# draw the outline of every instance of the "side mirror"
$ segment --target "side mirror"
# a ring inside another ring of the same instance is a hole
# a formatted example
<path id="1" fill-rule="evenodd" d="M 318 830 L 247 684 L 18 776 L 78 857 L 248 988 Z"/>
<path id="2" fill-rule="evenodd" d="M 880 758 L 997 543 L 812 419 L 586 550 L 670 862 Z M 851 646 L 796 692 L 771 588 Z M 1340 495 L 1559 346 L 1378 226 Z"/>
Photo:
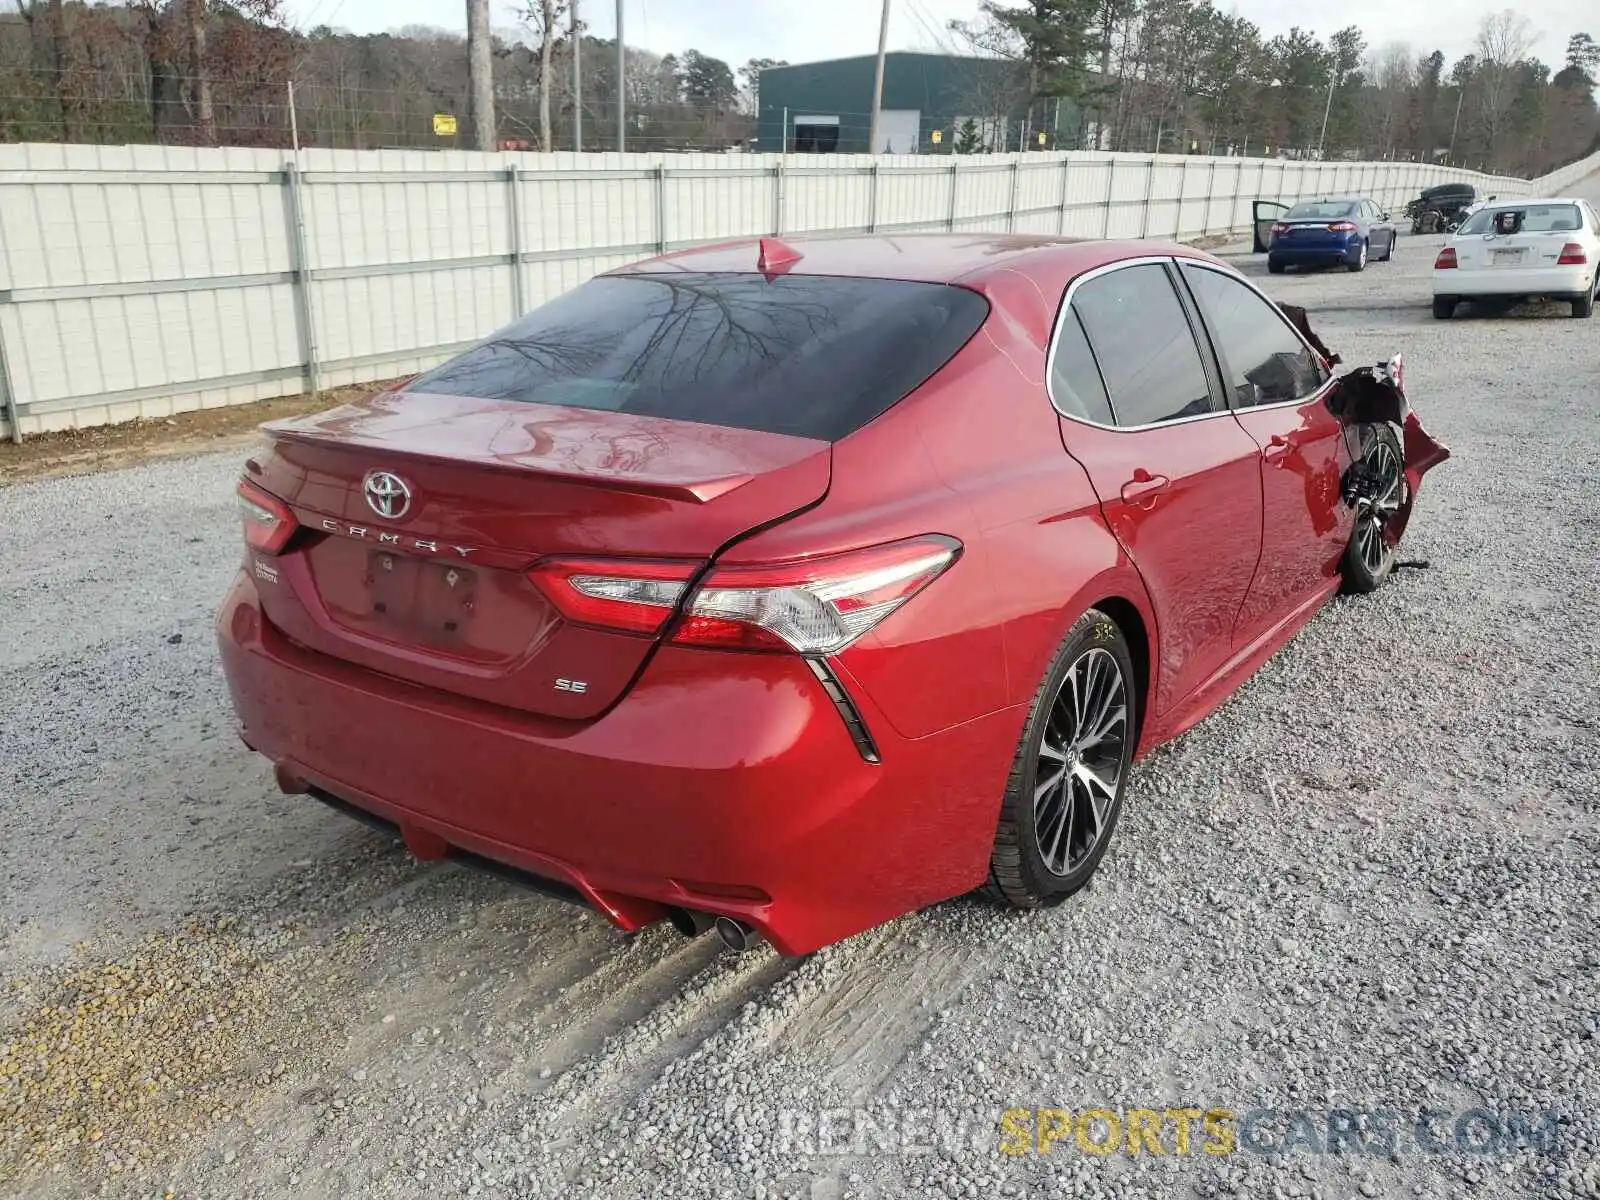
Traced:
<path id="1" fill-rule="evenodd" d="M 1391 219 L 1391 214 L 1387 211 L 1380 212 L 1380 219 L 1386 222 Z"/>

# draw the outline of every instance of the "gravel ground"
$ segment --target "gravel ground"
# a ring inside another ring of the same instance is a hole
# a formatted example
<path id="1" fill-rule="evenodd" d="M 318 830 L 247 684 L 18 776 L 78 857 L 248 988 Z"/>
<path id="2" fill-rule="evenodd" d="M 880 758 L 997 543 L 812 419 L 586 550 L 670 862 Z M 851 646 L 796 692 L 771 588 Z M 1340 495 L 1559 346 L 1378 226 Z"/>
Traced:
<path id="1" fill-rule="evenodd" d="M 234 452 L 0 491 L 0 1093 L 0 1193 L 36 1196 L 891 1196 L 1600 1196 L 1600 935 L 1596 931 L 1600 797 L 1599 324 L 1535 311 L 1437 324 L 1427 315 L 1427 269 L 1439 239 L 1404 237 L 1394 264 L 1264 282 L 1276 296 L 1311 306 L 1319 333 L 1353 365 L 1404 349 L 1413 404 L 1456 456 L 1428 478 L 1405 552 L 1430 568 L 1402 571 L 1376 596 L 1333 603 L 1211 719 L 1137 768 L 1117 840 L 1093 888 L 1058 909 L 1019 917 L 964 900 L 904 919 L 797 962 L 764 950 L 734 958 L 660 928 L 624 939 L 597 918 L 452 867 L 418 866 L 380 836 L 275 790 L 232 735 L 208 622 L 240 552 L 230 493 Z M 1300 1145 L 1279 1153 L 1205 1153 L 1198 1116 L 1187 1155 L 1163 1124 L 1163 1154 L 1088 1153 L 1070 1133 L 1048 1153 L 1002 1154 L 1001 1110 L 1307 1110 Z M 1558 1146 L 1422 1152 L 1411 1125 L 1419 1110 L 1560 1117 Z M 1330 1109 L 1391 1110 L 1400 1120 L 1395 1152 L 1317 1153 Z"/>

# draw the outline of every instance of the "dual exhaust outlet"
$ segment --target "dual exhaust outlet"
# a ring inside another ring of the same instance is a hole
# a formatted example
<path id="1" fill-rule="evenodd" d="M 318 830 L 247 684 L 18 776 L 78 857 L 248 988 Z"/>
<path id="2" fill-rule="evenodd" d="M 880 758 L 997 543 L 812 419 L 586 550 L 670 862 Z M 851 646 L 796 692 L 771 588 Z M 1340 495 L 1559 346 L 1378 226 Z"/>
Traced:
<path id="1" fill-rule="evenodd" d="M 669 919 L 676 930 L 687 938 L 695 938 L 712 929 L 727 949 L 735 953 L 741 953 L 753 948 L 761 942 L 761 937 L 749 924 L 739 919 L 726 916 L 719 916 L 688 909 L 674 908 L 669 911 Z"/>

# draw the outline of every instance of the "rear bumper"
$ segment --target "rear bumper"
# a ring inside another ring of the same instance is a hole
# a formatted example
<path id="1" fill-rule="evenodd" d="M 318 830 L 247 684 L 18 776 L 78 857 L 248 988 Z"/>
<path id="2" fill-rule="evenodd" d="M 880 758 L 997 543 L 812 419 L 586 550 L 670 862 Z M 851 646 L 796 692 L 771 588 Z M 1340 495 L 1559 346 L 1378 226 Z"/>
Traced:
<path id="1" fill-rule="evenodd" d="M 1459 268 L 1433 271 L 1433 291 L 1436 296 L 1470 297 L 1493 296 L 1552 296 L 1564 298 L 1579 296 L 1594 284 L 1595 268 L 1592 264 L 1572 267 L 1541 267 L 1518 269 L 1475 269 Z"/>
<path id="2" fill-rule="evenodd" d="M 803 661 L 785 656 L 662 647 L 622 703 L 592 722 L 544 719 L 400 682 L 299 646 L 264 621 L 253 581 L 240 574 L 217 618 L 222 662 L 244 741 L 277 765 L 280 783 L 291 792 L 314 789 L 394 824 L 418 858 L 468 852 L 566 886 L 626 930 L 641 927 L 677 907 L 744 918 L 785 954 L 804 953 L 933 902 L 969 891 L 983 880 L 1006 774 L 1022 722 L 1021 710 L 1006 710 L 922 739 L 905 740 L 851 687 L 880 752 L 877 765 L 864 761 L 831 699 Z"/>
<path id="3" fill-rule="evenodd" d="M 1361 242 L 1357 239 L 1341 243 L 1323 243 L 1304 245 L 1276 241 L 1271 244 L 1268 251 L 1269 260 L 1287 265 L 1327 265 L 1357 261 Z"/>

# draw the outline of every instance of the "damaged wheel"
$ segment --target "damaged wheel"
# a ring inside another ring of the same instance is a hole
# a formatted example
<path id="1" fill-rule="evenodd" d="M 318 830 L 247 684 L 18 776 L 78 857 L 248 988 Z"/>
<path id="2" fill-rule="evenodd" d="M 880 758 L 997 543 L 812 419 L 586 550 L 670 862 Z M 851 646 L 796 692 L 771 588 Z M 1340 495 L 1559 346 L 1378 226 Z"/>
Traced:
<path id="1" fill-rule="evenodd" d="M 1361 458 L 1352 466 L 1355 521 L 1341 564 L 1343 591 L 1354 594 L 1370 593 L 1383 583 L 1393 569 L 1397 552 L 1386 532 L 1386 524 L 1405 499 L 1402 444 L 1394 428 L 1388 425 L 1363 426 Z"/>

